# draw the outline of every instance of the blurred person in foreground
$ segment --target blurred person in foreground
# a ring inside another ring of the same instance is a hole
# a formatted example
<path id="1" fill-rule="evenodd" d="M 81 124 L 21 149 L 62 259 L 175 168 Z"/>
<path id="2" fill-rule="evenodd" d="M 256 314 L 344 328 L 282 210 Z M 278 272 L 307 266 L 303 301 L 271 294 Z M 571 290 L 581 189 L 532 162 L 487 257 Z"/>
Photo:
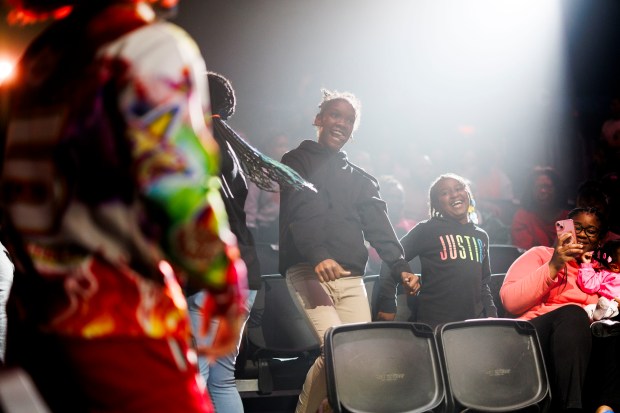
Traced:
<path id="1" fill-rule="evenodd" d="M 245 303 L 246 315 L 245 322 L 253 305 L 257 292 L 261 286 L 261 270 L 257 255 L 254 238 L 247 225 L 244 207 L 248 193 L 248 183 L 253 182 L 256 187 L 278 191 L 280 186 L 298 189 L 308 188 L 312 186 L 302 179 L 296 172 L 282 164 L 264 155 L 249 144 L 228 125 L 227 121 L 235 112 L 236 100 L 234 90 L 229 79 L 218 73 L 208 72 L 208 80 L 212 114 L 213 136 L 220 147 L 221 163 L 219 177 L 221 181 L 220 192 L 226 211 L 230 228 L 236 238 L 241 257 L 246 265 L 249 291 Z M 236 386 L 235 375 L 235 366 L 241 338 L 241 333 L 237 339 L 237 347 L 231 352 L 218 358 L 214 361 L 205 356 L 198 356 L 199 370 L 206 382 L 216 412 L 237 413 L 244 411 L 242 401 Z M 186 289 L 194 343 L 198 346 L 210 346 L 219 329 L 219 319 L 213 319 L 210 330 L 204 331 L 204 318 L 202 308 L 210 292 Z"/>
<path id="2" fill-rule="evenodd" d="M 12 283 L 14 272 L 14 266 L 6 248 L 0 242 L 0 368 L 4 363 L 5 343 L 7 326 L 6 313 L 6 304 Z"/>
<path id="3" fill-rule="evenodd" d="M 194 41 L 179 28 L 160 19 L 149 2 L 126 0 L 10 0 L 12 21 L 27 22 L 46 17 L 56 18 L 27 48 L 17 68 L 17 77 L 7 90 L 9 102 L 2 139 L 4 143 L 2 185 L 5 240 L 17 267 L 9 304 L 9 327 L 6 364 L 27 370 L 53 412 L 210 412 L 214 410 L 195 366 L 195 354 L 190 348 L 190 322 L 179 280 L 210 293 L 203 307 L 205 328 L 214 317 L 220 319 L 220 330 L 210 347 L 198 349 L 213 358 L 234 350 L 244 315 L 243 303 L 247 291 L 245 269 L 228 223 L 218 189 L 218 149 L 205 118 L 209 105 L 205 63 Z M 175 0 L 156 3 L 163 12 L 175 6 Z"/>

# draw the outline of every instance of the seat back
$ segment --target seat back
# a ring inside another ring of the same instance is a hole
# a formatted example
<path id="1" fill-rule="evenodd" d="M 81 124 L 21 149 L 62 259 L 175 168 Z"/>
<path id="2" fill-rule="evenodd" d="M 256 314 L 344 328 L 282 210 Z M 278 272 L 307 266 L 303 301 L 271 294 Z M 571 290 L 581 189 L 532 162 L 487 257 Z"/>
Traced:
<path id="1" fill-rule="evenodd" d="M 550 389 L 543 358 L 536 331 L 533 325 L 527 321 L 507 319 L 481 319 L 443 324 L 436 329 L 437 342 L 447 383 L 449 411 L 461 411 L 465 409 L 499 412 L 519 410 L 538 405 L 540 411 L 547 411 L 550 401 Z"/>
<path id="2" fill-rule="evenodd" d="M 25 371 L 20 368 L 13 368 L 9 369 L 0 369 L 0 412 L 5 413 L 21 413 L 25 412 L 34 413 L 50 413 L 51 411 L 44 401 L 31 378 Z"/>
<path id="3" fill-rule="evenodd" d="M 360 412 L 371 413 L 422 412 L 430 411 L 441 405 L 445 398 L 444 383 L 434 336 L 430 327 L 423 324 L 402 322 L 375 322 L 342 325 L 329 329 L 325 336 L 325 360 L 328 396 L 330 404 L 335 412 Z"/>
<path id="4" fill-rule="evenodd" d="M 496 308 L 497 306 L 498 317 L 502 318 L 503 317 L 511 318 L 515 316 L 506 311 L 501 300 L 500 294 L 500 290 L 506 275 L 505 273 L 499 273 L 497 274 L 492 274 L 490 279 L 489 286 Z"/>
<path id="5" fill-rule="evenodd" d="M 255 244 L 256 253 L 260 264 L 261 274 L 264 275 L 274 274 L 278 273 L 279 269 L 279 252 L 277 244 L 261 243 L 259 242 Z"/>
<path id="6" fill-rule="evenodd" d="M 365 275 L 363 278 L 364 284 L 366 291 L 369 304 L 372 310 L 373 304 L 373 300 L 374 288 L 379 278 L 379 274 L 372 274 L 370 275 Z"/>
<path id="7" fill-rule="evenodd" d="M 514 261 L 523 254 L 524 250 L 523 249 L 513 245 L 497 244 L 489 244 L 489 255 L 490 259 L 491 273 L 506 273 Z"/>
<path id="8" fill-rule="evenodd" d="M 262 275 L 261 287 L 258 291 L 248 319 L 235 369 L 235 377 L 249 383 L 248 387 L 257 389 L 259 395 L 268 395 L 274 392 L 300 391 L 308 370 L 320 352 L 319 341 L 306 318 L 289 293 L 285 278 L 279 274 Z"/>
<path id="9" fill-rule="evenodd" d="M 286 356 L 295 355 L 307 351 L 319 351 L 319 342 L 314 332 L 310 327 L 306 318 L 292 298 L 287 287 L 285 278 L 281 274 L 262 275 L 262 283 L 261 288 L 258 292 L 247 323 L 247 337 L 249 342 L 264 353 L 266 352 L 276 355 Z"/>

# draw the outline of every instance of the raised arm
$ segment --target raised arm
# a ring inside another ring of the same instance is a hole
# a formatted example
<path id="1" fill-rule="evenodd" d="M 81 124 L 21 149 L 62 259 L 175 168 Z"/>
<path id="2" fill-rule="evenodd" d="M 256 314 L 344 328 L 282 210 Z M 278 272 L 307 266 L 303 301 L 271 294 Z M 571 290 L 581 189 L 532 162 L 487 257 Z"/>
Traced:
<path id="1" fill-rule="evenodd" d="M 582 263 L 579 270 L 578 275 L 577 282 L 579 286 L 584 292 L 589 293 L 596 293 L 600 290 L 602 281 L 604 277 L 603 273 L 597 273 L 592 267 L 591 263 Z"/>
<path id="2" fill-rule="evenodd" d="M 549 290 L 561 281 L 562 271 L 565 265 L 583 252 L 580 244 L 561 244 L 570 237 L 570 234 L 563 234 L 554 250 L 550 251 L 548 247 L 535 247 L 529 250 L 517 259 L 508 270 L 504 283 L 499 292 L 505 309 L 513 314 L 522 314 L 534 306 L 542 303 Z"/>

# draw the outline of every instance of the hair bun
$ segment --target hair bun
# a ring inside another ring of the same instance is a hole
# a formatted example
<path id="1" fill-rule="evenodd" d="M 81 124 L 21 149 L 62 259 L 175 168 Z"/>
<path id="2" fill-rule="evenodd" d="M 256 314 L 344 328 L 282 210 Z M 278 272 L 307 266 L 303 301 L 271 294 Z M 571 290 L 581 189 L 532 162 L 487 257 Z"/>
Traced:
<path id="1" fill-rule="evenodd" d="M 211 103 L 211 111 L 213 115 L 218 115 L 222 120 L 226 120 L 234 114 L 236 102 L 234 91 L 231 83 L 227 78 L 220 74 L 215 72 L 208 72 L 208 77 L 209 91 Z"/>

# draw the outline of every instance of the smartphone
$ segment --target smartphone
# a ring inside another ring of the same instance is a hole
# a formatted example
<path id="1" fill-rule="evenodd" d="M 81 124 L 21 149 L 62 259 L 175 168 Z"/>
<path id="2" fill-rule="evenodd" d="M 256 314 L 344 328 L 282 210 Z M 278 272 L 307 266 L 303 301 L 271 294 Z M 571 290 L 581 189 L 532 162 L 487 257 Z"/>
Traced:
<path id="1" fill-rule="evenodd" d="M 575 233 L 574 223 L 572 219 L 561 220 L 557 221 L 555 225 L 557 234 L 559 239 L 561 234 L 567 233 L 571 234 L 572 239 L 568 239 L 565 243 L 577 243 L 576 231 Z"/>

